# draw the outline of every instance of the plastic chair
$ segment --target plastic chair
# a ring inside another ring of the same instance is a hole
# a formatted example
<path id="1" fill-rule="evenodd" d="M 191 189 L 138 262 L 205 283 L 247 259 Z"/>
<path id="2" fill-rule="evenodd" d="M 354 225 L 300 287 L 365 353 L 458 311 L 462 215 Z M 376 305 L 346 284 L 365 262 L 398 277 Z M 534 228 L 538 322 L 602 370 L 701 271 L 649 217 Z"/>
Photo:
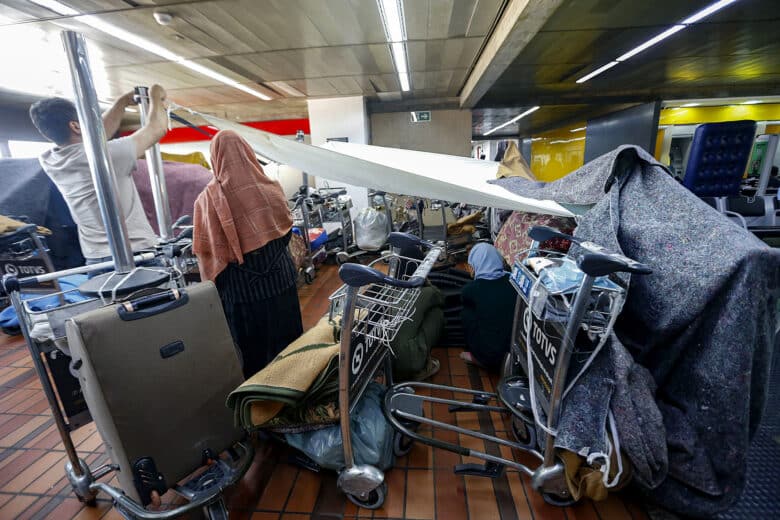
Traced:
<path id="1" fill-rule="evenodd" d="M 727 209 L 727 198 L 739 196 L 742 180 L 752 148 L 756 129 L 756 121 L 744 120 L 732 122 L 702 124 L 697 127 L 689 151 L 688 160 L 683 181 L 684 186 L 701 198 L 713 198 L 715 208 L 722 213 L 738 220 L 743 227 L 748 228 L 744 217 Z"/>

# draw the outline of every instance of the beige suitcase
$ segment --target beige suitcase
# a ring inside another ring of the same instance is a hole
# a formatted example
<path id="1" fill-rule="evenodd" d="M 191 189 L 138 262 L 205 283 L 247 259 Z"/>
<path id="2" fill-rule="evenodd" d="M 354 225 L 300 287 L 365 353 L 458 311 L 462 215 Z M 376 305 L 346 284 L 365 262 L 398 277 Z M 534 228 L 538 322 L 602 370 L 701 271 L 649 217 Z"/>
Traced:
<path id="1" fill-rule="evenodd" d="M 67 336 L 85 398 L 112 462 L 119 467 L 118 480 L 126 494 L 145 505 L 149 503 L 151 490 L 163 493 L 203 464 L 206 459 L 222 452 L 242 437 L 242 432 L 233 425 L 232 413 L 225 405 L 226 396 L 243 381 L 238 355 L 227 326 L 218 294 L 212 282 L 204 282 L 179 291 L 172 291 L 135 301 L 136 305 L 119 303 L 84 313 L 66 323 Z"/>

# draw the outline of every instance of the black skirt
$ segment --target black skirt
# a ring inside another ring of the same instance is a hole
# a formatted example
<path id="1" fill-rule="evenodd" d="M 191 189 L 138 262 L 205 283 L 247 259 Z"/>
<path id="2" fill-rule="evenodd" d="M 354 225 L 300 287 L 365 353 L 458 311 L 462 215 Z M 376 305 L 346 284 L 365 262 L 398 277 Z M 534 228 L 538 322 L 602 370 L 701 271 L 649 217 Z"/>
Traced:
<path id="1" fill-rule="evenodd" d="M 243 265 L 232 263 L 217 277 L 216 282 L 231 333 L 242 354 L 244 375 L 247 379 L 262 369 L 293 341 L 303 333 L 303 329 L 295 277 L 296 272 L 287 249 L 288 234 L 245 256 Z"/>

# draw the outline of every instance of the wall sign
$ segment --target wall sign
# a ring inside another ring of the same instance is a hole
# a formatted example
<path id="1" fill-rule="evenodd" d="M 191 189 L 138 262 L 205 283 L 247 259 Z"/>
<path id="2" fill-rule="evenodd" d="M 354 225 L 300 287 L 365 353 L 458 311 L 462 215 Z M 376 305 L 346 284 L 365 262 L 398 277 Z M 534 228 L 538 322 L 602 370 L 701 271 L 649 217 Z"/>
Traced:
<path id="1" fill-rule="evenodd" d="M 427 122 L 431 121 L 431 111 L 411 111 L 412 118 L 412 122 L 416 123 L 423 122 Z"/>

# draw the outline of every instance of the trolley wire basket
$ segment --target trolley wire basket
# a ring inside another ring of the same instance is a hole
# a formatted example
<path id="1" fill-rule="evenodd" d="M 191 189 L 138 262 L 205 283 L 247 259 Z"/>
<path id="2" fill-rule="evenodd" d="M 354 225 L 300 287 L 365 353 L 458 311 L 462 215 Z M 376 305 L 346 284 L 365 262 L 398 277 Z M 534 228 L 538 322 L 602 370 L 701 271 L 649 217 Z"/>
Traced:
<path id="1" fill-rule="evenodd" d="M 377 341 L 388 347 L 395 338 L 402 325 L 412 317 L 416 309 L 415 305 L 420 295 L 420 287 L 405 288 L 383 283 L 373 283 L 359 288 L 356 297 L 352 333 Z M 404 271 L 394 278 L 405 281 L 416 275 L 423 261 L 414 258 L 404 257 L 394 253 L 390 253 L 368 264 L 372 267 L 381 262 L 387 262 L 390 272 Z M 329 318 L 332 323 L 342 322 L 348 287 L 345 283 L 329 297 Z"/>

